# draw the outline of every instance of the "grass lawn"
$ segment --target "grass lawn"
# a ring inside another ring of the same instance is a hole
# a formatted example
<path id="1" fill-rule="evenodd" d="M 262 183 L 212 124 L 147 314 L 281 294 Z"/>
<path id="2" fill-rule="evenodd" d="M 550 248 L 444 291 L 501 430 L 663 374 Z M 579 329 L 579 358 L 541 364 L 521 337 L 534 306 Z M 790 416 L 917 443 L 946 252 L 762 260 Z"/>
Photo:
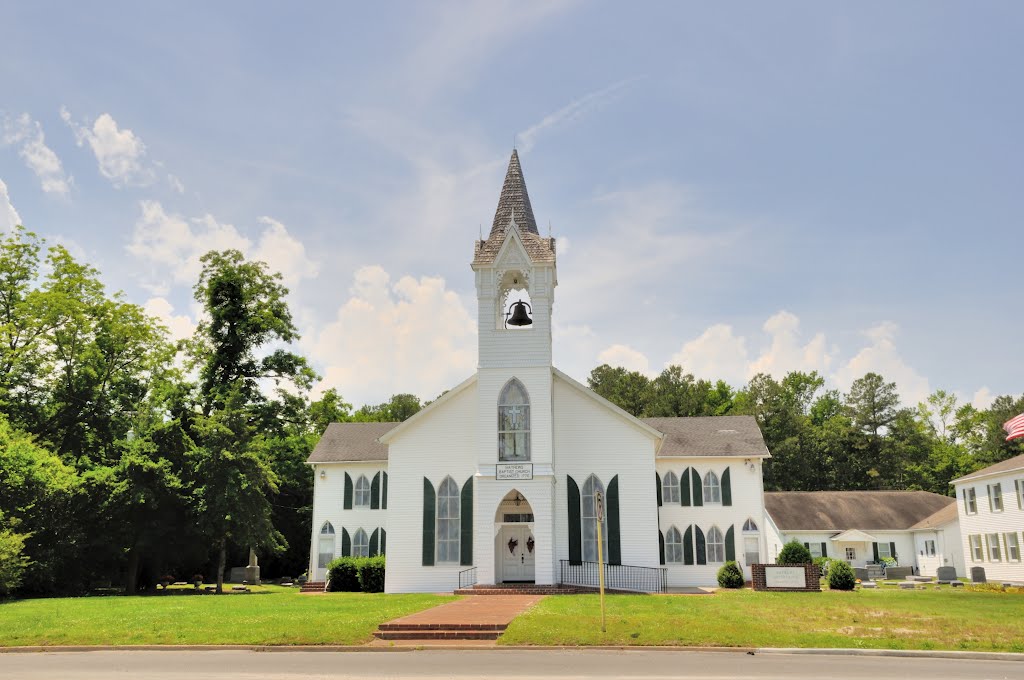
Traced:
<path id="1" fill-rule="evenodd" d="M 611 595 L 606 597 L 607 633 L 600 633 L 600 611 L 598 595 L 550 596 L 513 622 L 498 643 L 505 645 L 651 645 L 926 649 L 1024 652 L 1024 595 L 992 592 L 965 592 L 961 590 L 908 591 L 888 590 L 830 591 L 819 593 L 766 593 L 747 590 L 718 590 L 714 595 L 694 596 L 651 595 L 647 596 Z"/>
<path id="2" fill-rule="evenodd" d="M 0 646 L 49 645 L 244 644 L 301 645 L 334 644 L 359 644 L 369 641 L 379 623 L 449 601 L 455 597 L 424 594 L 396 595 L 349 593 L 332 593 L 320 595 L 300 595 L 297 588 L 262 586 L 248 594 L 119 596 L 19 600 L 0 604 Z"/>

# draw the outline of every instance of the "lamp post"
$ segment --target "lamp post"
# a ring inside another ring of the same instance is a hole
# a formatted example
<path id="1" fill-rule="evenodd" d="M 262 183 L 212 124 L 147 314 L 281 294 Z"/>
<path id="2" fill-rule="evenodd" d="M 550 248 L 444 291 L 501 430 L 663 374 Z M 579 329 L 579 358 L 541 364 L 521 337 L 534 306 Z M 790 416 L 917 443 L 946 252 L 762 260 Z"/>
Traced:
<path id="1" fill-rule="evenodd" d="M 604 511 L 603 500 L 603 494 L 599 491 L 595 491 L 595 497 L 597 528 L 597 544 L 599 583 L 600 595 L 601 619 L 601 629 L 602 633 L 606 632 L 605 605 L 605 581 L 603 551 L 603 541 L 602 528 Z"/>

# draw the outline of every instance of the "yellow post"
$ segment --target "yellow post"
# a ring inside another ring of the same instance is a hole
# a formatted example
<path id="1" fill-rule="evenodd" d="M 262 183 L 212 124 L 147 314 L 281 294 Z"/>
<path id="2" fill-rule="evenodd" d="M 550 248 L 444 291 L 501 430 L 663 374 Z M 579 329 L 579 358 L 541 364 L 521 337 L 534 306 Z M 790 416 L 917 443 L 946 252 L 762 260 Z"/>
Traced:
<path id="1" fill-rule="evenodd" d="M 597 544 L 600 598 L 601 616 L 601 631 L 606 633 L 605 600 L 605 580 L 603 554 L 603 539 L 602 535 L 603 513 L 603 497 L 600 491 L 595 493 L 595 497 L 597 520 Z"/>

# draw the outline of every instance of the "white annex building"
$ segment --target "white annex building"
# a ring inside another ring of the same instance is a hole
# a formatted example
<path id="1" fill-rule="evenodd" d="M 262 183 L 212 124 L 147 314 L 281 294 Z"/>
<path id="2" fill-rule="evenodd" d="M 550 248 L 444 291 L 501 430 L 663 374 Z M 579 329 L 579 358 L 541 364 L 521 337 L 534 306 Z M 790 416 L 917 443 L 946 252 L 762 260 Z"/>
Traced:
<path id="1" fill-rule="evenodd" d="M 749 565 L 767 558 L 761 463 L 770 456 L 754 418 L 742 416 L 637 419 L 553 367 L 551 322 L 557 281 L 555 239 L 539 235 L 517 153 L 513 151 L 488 239 L 475 242 L 472 263 L 478 299 L 479 351 L 478 372 L 403 423 L 333 423 L 309 458 L 315 481 L 309 579 L 324 580 L 328 562 L 336 556 L 387 554 L 386 592 L 449 591 L 468 584 L 533 583 L 540 585 L 596 583 L 598 492 L 603 496 L 602 548 L 612 587 L 640 590 L 716 583 L 716 571 L 727 560 L 737 559 L 750 579 Z"/>
<path id="2" fill-rule="evenodd" d="M 959 522 L 965 563 L 969 567 L 983 567 L 988 580 L 1000 580 L 1024 584 L 1024 563 L 1021 558 L 1024 541 L 1024 455 L 1019 455 L 954 480 L 958 505 Z"/>

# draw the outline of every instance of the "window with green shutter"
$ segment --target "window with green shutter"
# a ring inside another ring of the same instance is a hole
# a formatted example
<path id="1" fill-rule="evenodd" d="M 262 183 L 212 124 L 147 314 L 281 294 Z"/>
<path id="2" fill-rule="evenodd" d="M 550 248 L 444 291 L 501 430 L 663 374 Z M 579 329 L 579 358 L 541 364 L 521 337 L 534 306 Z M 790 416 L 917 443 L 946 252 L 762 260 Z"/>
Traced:
<path id="1" fill-rule="evenodd" d="M 353 505 L 353 483 L 350 475 L 346 472 L 344 475 L 344 486 L 343 509 L 352 509 Z"/>
<path id="2" fill-rule="evenodd" d="M 567 499 L 568 543 L 570 564 L 580 564 L 582 560 L 582 554 L 580 502 L 580 493 L 578 485 L 572 477 L 567 475 Z"/>
<path id="3" fill-rule="evenodd" d="M 473 566 L 473 484 L 474 478 L 470 477 L 465 483 L 461 492 L 461 539 L 460 562 L 461 566 Z"/>
<path id="4" fill-rule="evenodd" d="M 423 484 L 423 513 L 422 536 L 422 566 L 433 566 L 435 562 L 435 529 L 436 495 L 434 488 L 428 478 L 424 477 Z"/>

